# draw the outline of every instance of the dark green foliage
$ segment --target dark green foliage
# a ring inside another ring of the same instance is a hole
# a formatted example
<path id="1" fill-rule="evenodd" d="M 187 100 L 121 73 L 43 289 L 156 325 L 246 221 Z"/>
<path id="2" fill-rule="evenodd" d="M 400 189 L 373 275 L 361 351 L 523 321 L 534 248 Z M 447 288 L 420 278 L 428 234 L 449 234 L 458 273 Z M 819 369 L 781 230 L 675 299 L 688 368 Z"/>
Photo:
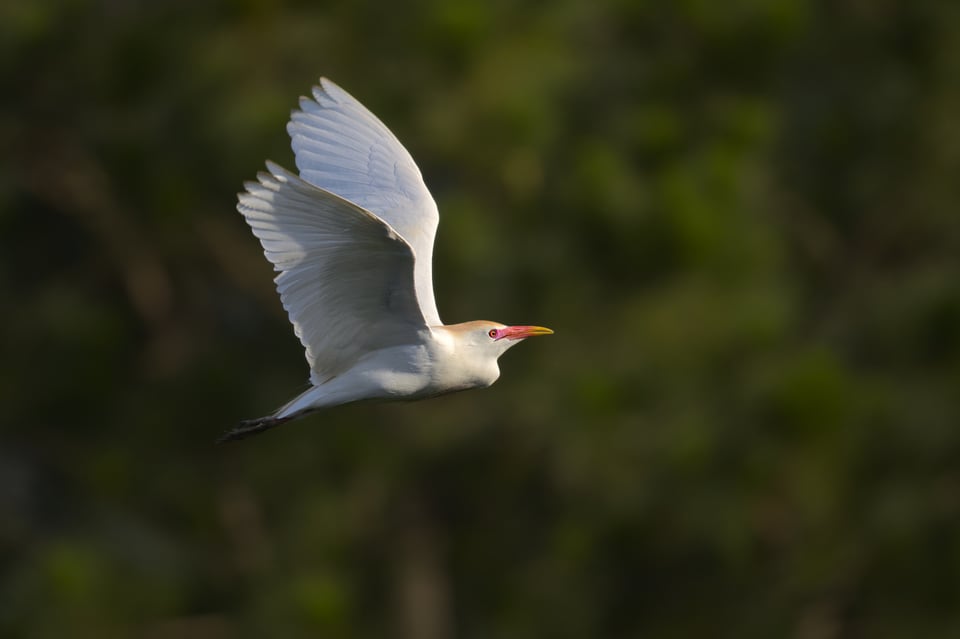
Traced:
<path id="1" fill-rule="evenodd" d="M 0 11 L 0 309 L 0 635 L 7 637 L 408 637 L 412 638 L 631 637 L 960 637 L 960 5 L 948 1 L 529 2 L 425 0 L 408 6 L 347 1 L 320 8 L 306 2 L 67 2 L 7 2 Z M 284 126 L 289 111 L 320 74 L 329 75 L 383 118 L 416 157 L 443 213 L 435 261 L 440 312 L 448 322 L 481 319 L 550 325 L 557 335 L 525 344 L 502 359 L 503 379 L 493 388 L 420 403 L 346 406 L 229 447 L 213 447 L 215 438 L 240 419 L 266 414 L 303 388 L 307 368 L 272 287 L 270 268 L 234 207 L 235 194 L 269 158 L 293 168 Z"/>

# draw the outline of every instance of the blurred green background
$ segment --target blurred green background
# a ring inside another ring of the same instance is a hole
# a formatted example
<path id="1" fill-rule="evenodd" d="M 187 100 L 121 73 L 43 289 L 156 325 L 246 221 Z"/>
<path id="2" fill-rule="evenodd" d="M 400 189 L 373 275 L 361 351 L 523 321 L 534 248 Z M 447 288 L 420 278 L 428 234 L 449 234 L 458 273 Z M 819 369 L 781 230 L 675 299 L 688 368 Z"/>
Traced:
<path id="1" fill-rule="evenodd" d="M 0 4 L 0 309 L 0 636 L 15 638 L 399 637 L 403 638 L 960 637 L 960 4 L 951 1 L 641 0 L 526 2 L 495 0 L 317 3 L 43 0 Z M 231 447 L 213 447 L 216 437 L 239 419 L 267 414 L 305 387 L 307 368 L 272 286 L 273 272 L 235 208 L 235 194 L 270 158 L 293 168 L 285 119 L 321 73 L 334 79 L 385 120 L 416 158 L 443 214 L 435 257 L 439 311 L 448 322 L 482 319 L 550 325 L 557 335 L 527 343 L 502 358 L 503 379 L 492 388 L 419 403 L 345 406 Z"/>

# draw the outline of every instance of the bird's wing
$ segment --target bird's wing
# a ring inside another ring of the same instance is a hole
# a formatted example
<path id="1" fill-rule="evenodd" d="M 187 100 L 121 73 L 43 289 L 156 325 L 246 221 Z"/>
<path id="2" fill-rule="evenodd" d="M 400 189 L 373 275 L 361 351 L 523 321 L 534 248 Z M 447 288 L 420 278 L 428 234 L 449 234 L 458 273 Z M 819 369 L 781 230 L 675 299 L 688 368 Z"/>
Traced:
<path id="1" fill-rule="evenodd" d="M 387 224 L 369 212 L 338 196 L 316 187 L 274 164 L 267 162 L 268 173 L 258 173 L 258 181 L 245 183 L 246 192 L 239 194 L 238 208 L 263 246 L 265 255 L 279 273 L 275 281 L 285 309 L 306 352 L 314 383 L 320 383 L 348 368 L 367 352 L 394 345 L 416 343 L 426 324 L 417 301 L 413 279 L 414 257 L 410 246 Z"/>
<path id="2" fill-rule="evenodd" d="M 437 206 L 424 183 L 420 172 L 409 153 L 382 122 L 348 93 L 326 78 L 321 78 L 319 86 L 313 87 L 312 98 L 302 97 L 287 127 L 300 176 L 309 183 L 336 194 L 383 219 L 412 247 L 415 257 L 414 278 L 419 305 L 428 324 L 441 325 L 434 297 L 432 281 L 432 252 L 439 216 Z"/>

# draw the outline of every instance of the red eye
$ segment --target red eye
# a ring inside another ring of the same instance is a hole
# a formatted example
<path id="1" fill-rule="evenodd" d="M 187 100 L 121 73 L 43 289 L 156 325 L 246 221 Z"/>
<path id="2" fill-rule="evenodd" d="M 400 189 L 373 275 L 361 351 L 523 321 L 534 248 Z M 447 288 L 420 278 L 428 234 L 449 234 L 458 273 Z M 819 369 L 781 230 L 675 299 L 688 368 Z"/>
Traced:
<path id="1" fill-rule="evenodd" d="M 492 329 L 488 332 L 488 336 L 492 339 L 496 339 L 498 333 L 497 329 Z"/>

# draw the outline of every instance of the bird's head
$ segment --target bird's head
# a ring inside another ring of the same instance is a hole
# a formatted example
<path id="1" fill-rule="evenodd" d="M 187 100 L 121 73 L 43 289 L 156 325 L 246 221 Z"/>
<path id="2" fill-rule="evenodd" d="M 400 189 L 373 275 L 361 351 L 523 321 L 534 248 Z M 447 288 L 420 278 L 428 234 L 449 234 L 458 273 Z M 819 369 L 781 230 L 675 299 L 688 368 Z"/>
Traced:
<path id="1" fill-rule="evenodd" d="M 496 359 L 512 346 L 529 337 L 552 334 L 552 330 L 546 327 L 523 325 L 512 326 L 490 321 L 473 321 L 447 327 L 456 332 L 459 341 L 470 348 L 493 356 Z"/>

